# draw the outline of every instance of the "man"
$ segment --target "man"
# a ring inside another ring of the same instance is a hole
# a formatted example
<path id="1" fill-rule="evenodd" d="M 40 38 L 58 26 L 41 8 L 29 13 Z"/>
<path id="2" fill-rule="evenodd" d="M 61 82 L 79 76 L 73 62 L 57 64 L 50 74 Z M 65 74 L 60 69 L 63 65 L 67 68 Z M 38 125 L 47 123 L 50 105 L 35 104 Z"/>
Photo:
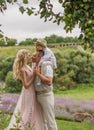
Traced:
<path id="1" fill-rule="evenodd" d="M 33 53 L 32 60 L 32 61 L 36 63 L 35 72 L 36 76 L 35 81 L 34 83 L 37 96 L 37 99 L 38 101 L 41 105 L 43 112 L 45 126 L 45 130 L 58 130 L 55 119 L 54 110 L 54 97 L 52 89 L 53 90 L 52 82 L 53 80 L 53 69 L 50 61 L 45 61 L 43 64 L 42 62 L 41 71 L 40 73 L 40 67 L 38 67 L 38 65 L 40 61 L 44 54 L 43 51 L 37 51 L 37 53 L 36 51 L 34 55 Z M 40 79 L 41 80 L 40 84 L 38 84 L 38 80 Z"/>

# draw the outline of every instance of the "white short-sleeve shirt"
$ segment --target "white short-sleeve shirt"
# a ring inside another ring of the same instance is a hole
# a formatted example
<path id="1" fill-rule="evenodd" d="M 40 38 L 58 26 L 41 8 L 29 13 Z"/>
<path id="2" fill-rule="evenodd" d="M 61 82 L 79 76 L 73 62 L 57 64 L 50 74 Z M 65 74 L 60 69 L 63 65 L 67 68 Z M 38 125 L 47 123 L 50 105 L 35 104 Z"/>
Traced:
<path id="1" fill-rule="evenodd" d="M 40 78 L 36 76 L 34 84 L 35 88 L 36 91 L 40 91 L 52 89 L 51 90 L 53 89 L 53 85 L 50 85 L 50 86 L 42 83 L 40 79 L 38 79 Z M 52 77 L 53 79 L 53 69 L 51 65 L 47 65 L 46 68 L 46 70 L 44 76 L 48 77 Z M 38 83 L 39 82 L 41 83 Z"/>

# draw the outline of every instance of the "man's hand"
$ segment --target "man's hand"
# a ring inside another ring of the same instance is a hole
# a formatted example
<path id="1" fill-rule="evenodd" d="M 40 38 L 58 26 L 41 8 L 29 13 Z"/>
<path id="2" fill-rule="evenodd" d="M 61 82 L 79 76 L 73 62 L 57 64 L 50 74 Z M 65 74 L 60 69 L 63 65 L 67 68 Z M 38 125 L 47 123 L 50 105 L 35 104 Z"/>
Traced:
<path id="1" fill-rule="evenodd" d="M 40 71 L 41 68 L 37 66 L 35 68 L 35 73 L 41 80 L 44 84 L 51 85 L 52 84 L 52 80 L 54 80 L 50 77 L 47 77 L 41 74 Z"/>
<path id="2" fill-rule="evenodd" d="M 35 69 L 35 74 L 38 75 L 40 74 L 40 67 L 36 66 Z"/>

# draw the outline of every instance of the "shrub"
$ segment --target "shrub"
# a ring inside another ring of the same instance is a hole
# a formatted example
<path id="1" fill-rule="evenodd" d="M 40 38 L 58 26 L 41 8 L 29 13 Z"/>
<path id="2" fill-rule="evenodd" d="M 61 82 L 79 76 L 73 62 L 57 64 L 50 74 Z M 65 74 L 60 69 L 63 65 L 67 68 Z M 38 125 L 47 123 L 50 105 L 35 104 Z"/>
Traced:
<path id="1" fill-rule="evenodd" d="M 15 80 L 13 77 L 13 72 L 11 71 L 9 71 L 6 77 L 5 82 L 5 91 L 10 93 L 14 93 L 22 91 L 21 90 L 22 85 L 20 81 L 19 80 Z"/>
<path id="2" fill-rule="evenodd" d="M 8 57 L 6 58 L 1 60 L 0 65 L 0 79 L 1 81 L 5 81 L 6 76 L 8 72 L 12 70 L 13 63 L 14 59 L 14 57 Z"/>
<path id="3" fill-rule="evenodd" d="M 55 53 L 56 55 L 58 68 L 55 71 L 54 78 L 54 82 L 55 86 L 57 86 L 59 91 L 59 87 L 61 91 L 62 89 L 63 91 L 63 87 L 61 90 L 61 86 L 62 88 L 63 86 L 67 88 L 68 89 L 72 88 L 76 86 L 76 84 L 83 83 L 94 83 L 94 57 L 89 53 L 84 51 L 76 50 L 77 49 L 73 50 L 70 51 L 66 49 L 67 50 L 63 52 L 59 51 L 56 53 Z"/>

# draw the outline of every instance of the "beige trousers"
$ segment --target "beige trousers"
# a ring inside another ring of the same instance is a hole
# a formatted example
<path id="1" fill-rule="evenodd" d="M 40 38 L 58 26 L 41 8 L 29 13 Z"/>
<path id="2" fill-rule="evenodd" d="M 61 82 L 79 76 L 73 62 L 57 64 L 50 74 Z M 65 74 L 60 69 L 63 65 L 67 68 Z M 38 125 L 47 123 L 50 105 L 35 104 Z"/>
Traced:
<path id="1" fill-rule="evenodd" d="M 53 92 L 49 92 L 49 93 L 37 95 L 38 102 L 39 102 L 42 108 L 43 112 L 44 121 L 45 125 L 45 130 L 58 130 L 57 125 L 55 120 L 54 107 L 54 97 Z"/>

